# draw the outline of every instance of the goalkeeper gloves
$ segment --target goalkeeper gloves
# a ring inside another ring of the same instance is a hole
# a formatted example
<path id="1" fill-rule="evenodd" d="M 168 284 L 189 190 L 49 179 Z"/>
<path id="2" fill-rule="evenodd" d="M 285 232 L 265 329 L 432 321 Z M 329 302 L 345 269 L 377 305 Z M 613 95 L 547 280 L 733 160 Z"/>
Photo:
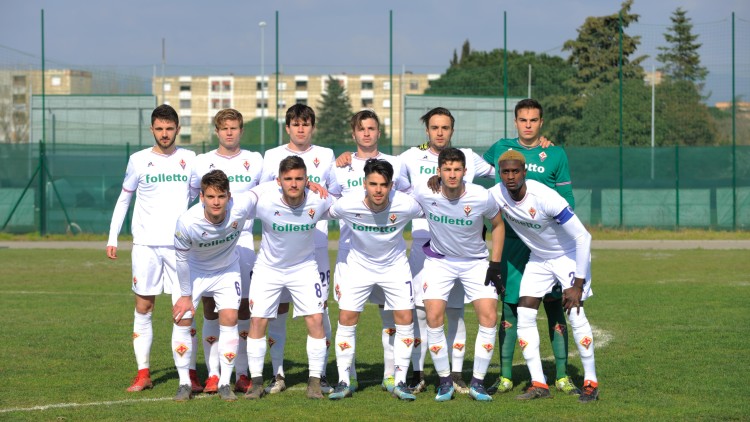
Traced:
<path id="1" fill-rule="evenodd" d="M 495 289 L 497 294 L 498 292 L 501 296 L 501 298 L 504 298 L 505 292 L 505 286 L 501 276 L 501 262 L 496 262 L 490 261 L 488 267 L 484 284 L 486 286 L 492 285 Z"/>

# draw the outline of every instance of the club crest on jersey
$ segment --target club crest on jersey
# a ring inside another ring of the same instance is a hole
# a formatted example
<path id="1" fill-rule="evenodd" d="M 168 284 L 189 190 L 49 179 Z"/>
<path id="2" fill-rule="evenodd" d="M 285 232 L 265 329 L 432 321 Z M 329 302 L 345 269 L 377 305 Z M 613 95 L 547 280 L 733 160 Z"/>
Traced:
<path id="1" fill-rule="evenodd" d="M 149 162 L 147 166 L 148 167 L 154 167 L 154 164 L 151 162 Z"/>
<path id="2" fill-rule="evenodd" d="M 239 337 L 245 340 L 246 340 L 249 334 L 250 333 L 246 330 L 243 330 L 239 332 Z"/>
<path id="3" fill-rule="evenodd" d="M 176 353 L 180 356 L 184 356 L 185 353 L 189 350 L 187 346 L 186 345 L 181 343 L 174 349 Z"/>
<path id="4" fill-rule="evenodd" d="M 463 343 L 456 343 L 453 345 L 453 349 L 460 351 L 461 351 L 465 348 L 465 344 Z"/>
<path id="5" fill-rule="evenodd" d="M 519 346 L 520 346 L 523 351 L 528 344 L 528 342 L 522 338 L 519 338 Z"/>
<path id="6" fill-rule="evenodd" d="M 183 170 L 184 170 L 186 166 L 186 162 L 184 160 L 180 160 L 180 162 L 179 163 Z"/>
<path id="7" fill-rule="evenodd" d="M 233 230 L 234 229 L 237 229 L 239 221 L 234 221 L 236 222 L 233 222 L 231 226 Z"/>
<path id="8" fill-rule="evenodd" d="M 564 334 L 566 330 L 566 325 L 563 325 L 558 323 L 558 324 L 555 325 L 554 330 L 561 335 L 565 335 Z"/>
<path id="9" fill-rule="evenodd" d="M 246 171 L 249 170 L 250 164 L 246 159 L 243 163 L 244 168 L 245 166 Z"/>
<path id="10" fill-rule="evenodd" d="M 531 207 L 528 211 L 533 220 L 538 212 L 534 209 L 536 208 Z"/>
<path id="11" fill-rule="evenodd" d="M 493 344 L 489 343 L 484 343 L 486 344 L 482 344 L 482 348 L 486 350 L 487 353 L 491 352 L 494 348 Z"/>
<path id="12" fill-rule="evenodd" d="M 542 162 L 547 158 L 547 154 L 543 151 L 539 154 L 539 157 Z"/>
<path id="13" fill-rule="evenodd" d="M 278 211 L 275 211 L 274 216 L 281 216 L 281 215 L 280 211 L 276 210 Z"/>
<path id="14" fill-rule="evenodd" d="M 270 337 L 269 336 L 267 341 L 270 348 L 271 347 L 276 343 L 276 340 L 274 338 Z"/>
<path id="15" fill-rule="evenodd" d="M 227 360 L 227 361 L 231 363 L 236 357 L 236 354 L 231 352 L 228 352 L 223 355 Z"/>
<path id="16" fill-rule="evenodd" d="M 391 214 L 389 218 L 389 221 L 390 219 L 391 223 L 395 223 L 395 222 L 397 218 L 397 217 L 395 214 Z"/>
<path id="17" fill-rule="evenodd" d="M 472 210 L 471 206 L 467 205 L 464 207 L 464 211 L 466 215 L 468 217 Z"/>
<path id="18" fill-rule="evenodd" d="M 407 347 L 411 347 L 414 343 L 414 339 L 410 338 L 406 338 L 402 339 L 402 341 Z"/>
<path id="19" fill-rule="evenodd" d="M 579 343 L 588 350 L 590 346 L 593 342 L 592 338 L 588 336 L 585 336 Z"/>
<path id="20" fill-rule="evenodd" d="M 320 162 L 318 158 L 316 157 L 313 162 L 313 163 L 317 169 L 318 165 L 319 167 Z"/>
<path id="21" fill-rule="evenodd" d="M 215 336 L 209 336 L 205 338 L 204 341 L 211 345 L 212 345 L 219 339 Z"/>
<path id="22" fill-rule="evenodd" d="M 396 332 L 395 328 L 387 328 L 383 330 L 383 332 L 390 336 L 393 336 Z"/>
<path id="23" fill-rule="evenodd" d="M 312 219 L 313 219 L 316 213 L 314 209 L 310 209 L 308 212 L 309 217 Z"/>
<path id="24" fill-rule="evenodd" d="M 437 354 L 442 348 L 442 346 L 436 345 L 432 345 L 434 346 L 430 347 L 430 351 L 434 354 Z"/>
<path id="25" fill-rule="evenodd" d="M 338 343 L 337 346 L 341 349 L 339 350 L 343 351 L 347 349 L 353 347 L 347 342 L 340 342 L 342 343 Z"/>

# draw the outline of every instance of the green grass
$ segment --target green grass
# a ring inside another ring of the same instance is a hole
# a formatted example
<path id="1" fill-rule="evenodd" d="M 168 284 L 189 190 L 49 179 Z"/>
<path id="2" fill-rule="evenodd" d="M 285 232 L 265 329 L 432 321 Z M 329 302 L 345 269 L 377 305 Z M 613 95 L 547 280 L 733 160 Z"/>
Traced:
<path id="1" fill-rule="evenodd" d="M 495 396 L 493 403 L 477 403 L 462 395 L 447 403 L 434 403 L 434 386 L 412 403 L 401 403 L 380 390 L 378 383 L 383 374 L 378 312 L 368 305 L 358 326 L 357 359 L 361 389 L 353 398 L 338 402 L 307 400 L 304 395 L 306 376 L 305 334 L 302 321 L 290 320 L 286 359 L 289 391 L 254 402 L 224 403 L 214 396 L 180 404 L 170 401 L 178 385 L 170 350 L 169 297 L 157 299 L 151 367 L 156 388 L 136 395 L 124 392 L 135 372 L 131 341 L 133 302 L 129 281 L 130 255 L 124 250 L 117 262 L 104 259 L 100 250 L 1 250 L 0 304 L 4 312 L 0 358 L 0 420 L 389 420 L 528 420 L 531 414 L 534 419 L 559 420 L 744 420 L 750 415 L 750 403 L 745 399 L 750 369 L 746 362 L 750 348 L 750 333 L 746 321 L 750 299 L 750 261 L 745 250 L 629 251 L 595 250 L 593 264 L 595 296 L 587 303 L 587 313 L 595 330 L 597 370 L 601 388 L 600 402 L 582 406 L 573 398 L 554 392 L 554 400 L 516 402 L 513 397 L 525 388 L 528 375 L 519 350 L 514 361 L 514 392 Z M 477 318 L 467 307 L 468 345 L 464 376 L 470 378 Z M 579 386 L 582 381 L 582 370 L 577 355 L 570 358 L 570 374 Z M 542 341 L 545 371 L 551 378 L 554 373 L 550 347 Z M 333 355 L 328 366 L 329 379 L 337 381 Z M 499 369 L 493 365 L 486 381 L 488 385 L 496 379 Z M 428 358 L 427 381 L 436 381 Z M 199 356 L 199 373 L 205 377 L 202 350 Z M 337 313 L 332 305 L 332 320 Z"/>

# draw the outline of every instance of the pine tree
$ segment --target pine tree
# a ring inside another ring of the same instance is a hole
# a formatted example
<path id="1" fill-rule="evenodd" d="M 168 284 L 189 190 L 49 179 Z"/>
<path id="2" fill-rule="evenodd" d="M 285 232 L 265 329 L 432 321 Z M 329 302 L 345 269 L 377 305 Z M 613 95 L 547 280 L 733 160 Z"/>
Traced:
<path id="1" fill-rule="evenodd" d="M 326 90 L 322 95 L 322 99 L 319 105 L 319 111 L 316 124 L 317 128 L 315 138 L 317 144 L 331 146 L 347 142 L 352 142 L 349 124 L 350 117 L 353 113 L 350 100 L 346 92 L 342 83 L 329 75 Z"/>
<path id="2" fill-rule="evenodd" d="M 695 84 L 698 91 L 702 90 L 704 81 L 708 73 L 707 69 L 700 64 L 700 58 L 698 51 L 702 44 L 696 42 L 698 35 L 693 34 L 691 19 L 686 16 L 686 11 L 678 7 L 670 18 L 673 24 L 664 36 L 668 46 L 657 48 L 663 53 L 657 54 L 657 60 L 664 65 L 658 69 L 667 77 L 677 81 L 687 81 Z"/>

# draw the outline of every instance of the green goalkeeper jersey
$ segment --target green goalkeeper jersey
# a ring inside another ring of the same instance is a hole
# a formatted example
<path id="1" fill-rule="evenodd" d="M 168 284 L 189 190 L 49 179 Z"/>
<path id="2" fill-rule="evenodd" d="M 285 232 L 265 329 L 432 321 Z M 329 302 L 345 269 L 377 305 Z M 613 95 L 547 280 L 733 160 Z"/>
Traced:
<path id="1" fill-rule="evenodd" d="M 572 209 L 575 205 L 567 156 L 563 148 L 556 146 L 545 148 L 538 146 L 529 148 L 522 145 L 518 138 L 509 139 L 503 138 L 494 143 L 482 157 L 489 163 L 497 169 L 497 161 L 504 152 L 511 149 L 522 153 L 526 160 L 527 179 L 538 181 L 555 190 L 567 200 Z M 506 235 L 510 234 L 515 236 L 515 232 L 508 230 L 509 226 L 506 223 Z M 500 183 L 500 173 L 496 171 L 496 183 Z"/>

